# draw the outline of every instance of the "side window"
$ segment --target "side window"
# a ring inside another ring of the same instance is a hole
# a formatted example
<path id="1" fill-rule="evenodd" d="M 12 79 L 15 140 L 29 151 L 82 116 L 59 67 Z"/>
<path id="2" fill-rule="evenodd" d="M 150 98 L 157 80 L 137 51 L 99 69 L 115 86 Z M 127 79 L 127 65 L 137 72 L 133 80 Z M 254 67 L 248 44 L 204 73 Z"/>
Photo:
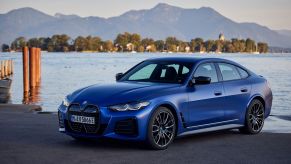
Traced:
<path id="1" fill-rule="evenodd" d="M 241 78 L 235 66 L 234 66 L 230 64 L 222 63 L 217 64 L 219 65 L 219 68 L 221 72 L 223 80 L 225 81 L 232 80 L 240 79 Z"/>
<path id="2" fill-rule="evenodd" d="M 165 77 L 166 71 L 167 70 L 165 69 L 169 67 L 171 67 L 175 68 L 176 72 L 178 72 L 180 65 L 178 64 L 169 64 L 171 65 L 167 65 L 165 66 L 167 67 L 163 69 L 162 70 L 160 78 L 161 77 Z"/>
<path id="3" fill-rule="evenodd" d="M 188 74 L 189 73 L 189 69 L 187 67 L 183 66 L 182 73 L 182 75 Z"/>
<path id="4" fill-rule="evenodd" d="M 213 63 L 204 63 L 206 64 L 199 65 L 199 66 L 194 74 L 194 77 L 204 76 L 206 77 L 210 77 L 211 79 L 211 83 L 219 81 L 218 80 L 217 75 L 215 67 Z"/>
<path id="5" fill-rule="evenodd" d="M 238 67 L 237 68 L 241 76 L 241 78 L 247 78 L 249 75 L 245 70 Z"/>
<path id="6" fill-rule="evenodd" d="M 151 75 L 152 74 L 154 69 L 156 68 L 157 64 L 150 64 L 146 66 L 138 71 L 134 74 L 129 77 L 128 80 L 138 80 L 149 79 Z"/>

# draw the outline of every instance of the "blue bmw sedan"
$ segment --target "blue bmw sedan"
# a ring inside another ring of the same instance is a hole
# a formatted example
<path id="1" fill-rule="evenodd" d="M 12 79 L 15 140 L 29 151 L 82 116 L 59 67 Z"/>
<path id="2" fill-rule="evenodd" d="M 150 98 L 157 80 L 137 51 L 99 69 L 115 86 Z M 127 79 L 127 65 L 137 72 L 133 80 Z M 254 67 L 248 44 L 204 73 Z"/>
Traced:
<path id="1" fill-rule="evenodd" d="M 171 58 L 167 57 L 146 60 L 138 64 L 124 73 L 118 73 L 116 76 L 116 83 L 104 85 L 93 85 L 78 90 L 67 96 L 63 101 L 58 110 L 59 122 L 59 131 L 71 136 L 78 140 L 104 137 L 125 140 L 143 141 L 153 149 L 165 149 L 173 142 L 174 138 L 195 133 L 226 129 L 239 129 L 241 133 L 252 134 L 256 134 L 260 132 L 264 124 L 264 119 L 268 117 L 270 113 L 272 104 L 272 93 L 270 88 L 266 79 L 256 74 L 244 67 L 234 62 L 225 59 L 181 57 Z"/>

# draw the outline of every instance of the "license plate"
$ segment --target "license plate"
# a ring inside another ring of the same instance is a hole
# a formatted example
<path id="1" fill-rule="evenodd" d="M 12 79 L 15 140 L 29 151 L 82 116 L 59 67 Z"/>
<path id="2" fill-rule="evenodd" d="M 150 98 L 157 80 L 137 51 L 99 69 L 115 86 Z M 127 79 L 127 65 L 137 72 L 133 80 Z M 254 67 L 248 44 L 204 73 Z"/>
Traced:
<path id="1" fill-rule="evenodd" d="M 78 123 L 91 124 L 95 124 L 95 118 L 93 117 L 89 117 L 74 115 L 71 116 L 71 121 L 74 122 Z"/>

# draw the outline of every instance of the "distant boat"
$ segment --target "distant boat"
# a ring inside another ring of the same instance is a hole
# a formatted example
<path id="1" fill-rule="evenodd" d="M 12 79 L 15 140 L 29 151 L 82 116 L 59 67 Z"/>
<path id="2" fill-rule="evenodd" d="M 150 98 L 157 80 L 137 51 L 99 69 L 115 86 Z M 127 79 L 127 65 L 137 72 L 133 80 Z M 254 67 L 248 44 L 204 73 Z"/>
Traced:
<path id="1" fill-rule="evenodd" d="M 5 79 L 1 79 L 0 82 L 0 103 L 7 103 L 9 101 L 10 97 L 10 91 L 12 80 L 7 78 Z"/>

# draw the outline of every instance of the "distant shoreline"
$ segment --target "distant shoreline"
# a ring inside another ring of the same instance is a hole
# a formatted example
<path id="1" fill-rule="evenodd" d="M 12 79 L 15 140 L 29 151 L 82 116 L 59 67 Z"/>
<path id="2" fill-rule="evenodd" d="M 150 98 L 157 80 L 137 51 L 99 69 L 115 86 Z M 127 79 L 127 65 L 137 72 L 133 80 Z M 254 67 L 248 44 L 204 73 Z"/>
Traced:
<path id="1" fill-rule="evenodd" d="M 181 40 L 173 36 L 169 36 L 162 40 L 156 40 L 152 38 L 142 38 L 141 34 L 124 32 L 117 35 L 114 40 L 103 40 L 97 36 L 80 36 L 73 38 L 65 34 L 57 34 L 50 37 L 43 37 L 26 39 L 25 37 L 18 37 L 12 42 L 10 46 L 6 44 L 2 44 L 2 51 L 22 51 L 23 47 L 35 47 L 40 48 L 45 51 L 54 52 L 69 52 L 73 51 L 82 52 L 148 52 L 166 52 L 170 53 L 183 52 L 189 53 L 193 52 L 204 53 L 236 53 L 240 52 L 253 53 L 257 54 L 260 53 L 265 53 L 269 52 L 269 47 L 267 43 L 263 42 L 257 42 L 250 38 L 244 39 L 236 38 L 232 38 L 228 41 L 222 33 L 219 34 L 217 39 L 211 39 L 205 40 L 202 38 L 197 37 L 190 40 L 189 41 Z"/>
<path id="2" fill-rule="evenodd" d="M 89 51 L 81 52 L 76 51 L 60 52 L 56 52 L 40 51 L 43 53 L 49 53 L 66 54 L 78 53 L 83 54 L 126 54 L 130 55 L 137 54 L 177 54 L 202 55 L 214 55 L 231 54 L 236 54 L 253 55 L 261 55 L 278 54 L 291 54 L 291 52 L 276 52 L 260 53 L 256 53 L 238 52 L 221 52 L 223 53 L 209 52 L 202 53 L 196 52 L 133 52 L 135 53 L 129 52 L 100 52 L 96 51 L 88 52 Z M 1 55 L 1 53 L 10 54 L 18 53 L 22 53 L 22 51 L 13 51 L 11 52 L 0 52 L 0 57 Z"/>

